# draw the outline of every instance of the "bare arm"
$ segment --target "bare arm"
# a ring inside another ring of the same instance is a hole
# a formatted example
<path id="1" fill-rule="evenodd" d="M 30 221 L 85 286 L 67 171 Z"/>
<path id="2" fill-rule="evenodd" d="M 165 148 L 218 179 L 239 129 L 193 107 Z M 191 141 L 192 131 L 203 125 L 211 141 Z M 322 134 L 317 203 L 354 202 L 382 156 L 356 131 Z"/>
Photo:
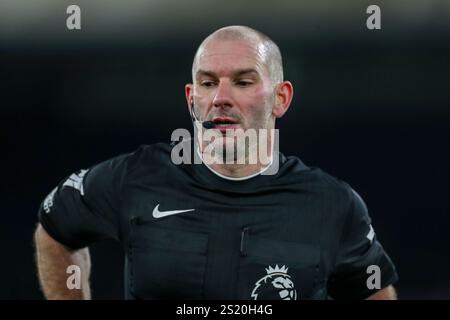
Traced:
<path id="1" fill-rule="evenodd" d="M 86 300 L 91 298 L 89 283 L 90 265 L 90 257 L 88 248 L 76 250 L 71 250 L 55 240 L 45 231 L 43 227 L 39 224 L 35 232 L 36 260 L 39 279 L 45 298 L 51 300 Z M 69 265 L 76 265 L 80 268 L 81 274 L 81 284 L 80 289 L 69 289 L 67 285 L 67 280 L 71 275 L 66 272 Z"/>
<path id="2" fill-rule="evenodd" d="M 367 300 L 397 300 L 397 295 L 395 290 L 393 286 L 391 285 L 389 285 L 389 286 L 378 291 L 374 294 L 367 298 Z"/>

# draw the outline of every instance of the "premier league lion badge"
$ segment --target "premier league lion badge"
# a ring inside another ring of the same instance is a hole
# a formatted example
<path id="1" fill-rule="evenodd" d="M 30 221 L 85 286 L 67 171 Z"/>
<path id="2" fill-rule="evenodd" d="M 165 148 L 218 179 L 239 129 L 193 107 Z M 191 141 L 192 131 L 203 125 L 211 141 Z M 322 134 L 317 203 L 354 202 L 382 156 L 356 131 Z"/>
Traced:
<path id="1" fill-rule="evenodd" d="M 288 300 L 297 300 L 297 293 L 294 287 L 294 284 L 287 272 L 288 272 L 288 268 L 285 266 L 279 267 L 277 264 L 275 267 L 269 266 L 266 270 L 266 275 L 260 279 L 255 283 L 255 287 L 252 292 L 251 297 L 255 300 L 273 300 L 277 299 Z"/>

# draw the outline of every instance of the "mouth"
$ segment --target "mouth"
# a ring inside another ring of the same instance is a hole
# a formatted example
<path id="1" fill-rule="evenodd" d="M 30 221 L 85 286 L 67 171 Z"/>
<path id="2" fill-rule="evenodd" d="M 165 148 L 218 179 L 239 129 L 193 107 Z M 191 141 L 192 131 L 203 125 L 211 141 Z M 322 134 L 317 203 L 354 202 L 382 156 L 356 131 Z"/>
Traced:
<path id="1" fill-rule="evenodd" d="M 234 130 L 239 128 L 239 122 L 235 119 L 228 117 L 215 117 L 217 118 L 213 118 L 212 122 L 213 121 L 215 125 L 215 128 L 219 130 L 223 133 L 226 133 L 226 130 Z"/>

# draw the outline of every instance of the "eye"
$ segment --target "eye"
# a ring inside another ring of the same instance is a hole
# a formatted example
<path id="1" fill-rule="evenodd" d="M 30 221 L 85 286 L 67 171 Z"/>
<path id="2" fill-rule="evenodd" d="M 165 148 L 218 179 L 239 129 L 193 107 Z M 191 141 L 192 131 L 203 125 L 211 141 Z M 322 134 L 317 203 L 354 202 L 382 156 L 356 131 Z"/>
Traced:
<path id="1" fill-rule="evenodd" d="M 235 83 L 239 86 L 242 87 L 247 87 L 253 84 L 253 82 L 249 80 L 239 80 Z"/>
<path id="2" fill-rule="evenodd" d="M 201 82 L 201 86 L 209 88 L 207 87 L 211 87 L 215 84 L 214 81 L 209 80 L 205 80 Z"/>

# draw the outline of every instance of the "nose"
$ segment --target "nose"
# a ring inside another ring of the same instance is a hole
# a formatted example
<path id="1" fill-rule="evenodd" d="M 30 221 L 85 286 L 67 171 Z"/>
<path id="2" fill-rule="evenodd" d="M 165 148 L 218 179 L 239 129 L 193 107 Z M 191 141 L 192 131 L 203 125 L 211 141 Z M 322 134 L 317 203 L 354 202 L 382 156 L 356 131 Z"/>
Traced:
<path id="1" fill-rule="evenodd" d="M 229 82 L 225 81 L 220 81 L 217 87 L 217 88 L 213 101 L 213 106 L 216 107 L 221 108 L 232 107 L 232 99 L 231 86 Z"/>

